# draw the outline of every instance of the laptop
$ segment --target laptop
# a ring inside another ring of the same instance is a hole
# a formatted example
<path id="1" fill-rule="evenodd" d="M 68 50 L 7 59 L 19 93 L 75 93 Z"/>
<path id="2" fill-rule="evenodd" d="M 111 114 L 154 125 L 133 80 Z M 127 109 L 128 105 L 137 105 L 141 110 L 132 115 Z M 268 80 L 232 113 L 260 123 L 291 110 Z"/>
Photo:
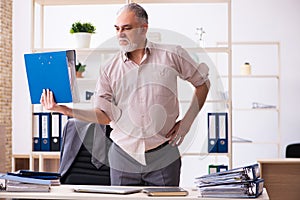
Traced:
<path id="1" fill-rule="evenodd" d="M 117 186 L 82 186 L 78 185 L 73 188 L 74 191 L 77 192 L 95 193 L 99 193 L 114 194 L 128 194 L 137 193 L 142 191 L 142 188 L 138 187 Z"/>

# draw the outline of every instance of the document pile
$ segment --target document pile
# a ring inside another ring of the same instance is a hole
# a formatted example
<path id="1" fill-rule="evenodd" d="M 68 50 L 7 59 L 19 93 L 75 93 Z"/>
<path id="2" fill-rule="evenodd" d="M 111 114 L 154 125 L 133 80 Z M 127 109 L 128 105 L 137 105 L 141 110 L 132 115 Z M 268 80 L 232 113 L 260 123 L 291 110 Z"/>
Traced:
<path id="1" fill-rule="evenodd" d="M 48 172 L 37 172 L 25 170 L 21 170 L 15 173 L 10 173 L 0 175 L 0 179 L 6 180 L 5 181 L 4 185 L 2 185 L 1 189 L 10 192 L 49 192 L 50 190 L 50 186 L 53 185 L 57 185 L 61 184 L 59 179 L 60 175 L 56 173 Z"/>
<path id="2" fill-rule="evenodd" d="M 253 165 L 242 167 L 220 172 L 202 176 L 196 178 L 196 184 L 199 189 L 201 197 L 213 197 L 234 198 L 255 198 L 262 194 L 263 189 L 264 185 L 264 180 L 260 178 L 260 172 L 258 163 Z"/>
<path id="3" fill-rule="evenodd" d="M 43 180 L 50 180 L 51 185 L 60 185 L 60 179 L 61 175 L 60 173 L 52 172 L 43 172 L 27 170 L 20 170 L 16 172 L 15 173 L 9 172 L 6 174 L 10 175 L 22 177 L 38 179 Z"/>
<path id="4" fill-rule="evenodd" d="M 31 178 L 14 176 L 5 174 L 6 175 L 1 175 L 0 179 L 5 179 L 5 186 L 1 188 L 9 192 L 49 192 L 51 183 L 50 180 L 43 180 Z"/>

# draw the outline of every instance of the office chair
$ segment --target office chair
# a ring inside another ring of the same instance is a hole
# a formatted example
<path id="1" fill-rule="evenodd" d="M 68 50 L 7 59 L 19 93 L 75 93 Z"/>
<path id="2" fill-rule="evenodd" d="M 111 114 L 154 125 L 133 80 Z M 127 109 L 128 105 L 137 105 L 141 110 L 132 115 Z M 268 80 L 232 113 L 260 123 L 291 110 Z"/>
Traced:
<path id="1" fill-rule="evenodd" d="M 300 158 L 300 143 L 293 143 L 295 144 L 291 144 L 287 145 L 286 150 L 286 158 Z"/>
<path id="2" fill-rule="evenodd" d="M 79 124 L 78 120 L 69 119 L 67 123 L 64 128 L 64 133 L 62 146 L 60 167 L 59 171 L 62 176 L 60 180 L 62 184 L 69 184 L 92 185 L 110 185 L 110 167 L 104 164 L 100 168 L 96 168 L 92 161 L 92 150 L 94 138 L 94 132 L 95 126 L 101 126 L 105 131 L 105 137 L 109 137 L 111 130 L 112 130 L 109 125 L 106 126 L 92 123 L 88 124 L 88 128 L 85 134 L 84 139 L 82 143 L 77 133 L 73 133 L 78 130 L 74 124 Z M 109 139 L 108 140 L 107 145 L 104 145 L 106 156 L 111 143 Z M 78 151 L 77 154 L 73 151 Z M 75 144 L 79 142 L 81 144 Z M 79 122 L 84 123 L 86 122 Z M 63 140 L 70 140 L 66 141 Z"/>

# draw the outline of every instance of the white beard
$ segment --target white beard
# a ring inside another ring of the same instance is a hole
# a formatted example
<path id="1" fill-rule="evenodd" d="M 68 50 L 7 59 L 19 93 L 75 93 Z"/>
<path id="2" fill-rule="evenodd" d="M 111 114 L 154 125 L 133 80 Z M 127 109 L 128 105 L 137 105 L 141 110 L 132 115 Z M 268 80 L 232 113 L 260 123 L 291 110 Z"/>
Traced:
<path id="1" fill-rule="evenodd" d="M 125 52 L 131 52 L 137 49 L 137 44 L 135 43 L 130 42 L 128 39 L 124 38 L 120 38 L 119 41 L 122 41 L 123 40 L 127 42 L 127 45 L 120 45 L 120 49 Z"/>

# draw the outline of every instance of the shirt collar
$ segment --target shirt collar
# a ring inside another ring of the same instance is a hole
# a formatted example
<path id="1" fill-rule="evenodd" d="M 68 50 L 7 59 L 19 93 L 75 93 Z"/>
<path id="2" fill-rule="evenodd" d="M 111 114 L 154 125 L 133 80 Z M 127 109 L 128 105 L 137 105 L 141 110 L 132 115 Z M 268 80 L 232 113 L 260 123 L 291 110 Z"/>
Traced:
<path id="1" fill-rule="evenodd" d="M 146 43 L 145 49 L 145 53 L 149 55 L 151 53 L 151 49 L 150 51 L 152 44 L 153 43 L 147 40 Z M 122 51 L 121 54 L 122 59 L 124 63 L 129 60 L 128 56 L 128 52 L 126 52 Z"/>

